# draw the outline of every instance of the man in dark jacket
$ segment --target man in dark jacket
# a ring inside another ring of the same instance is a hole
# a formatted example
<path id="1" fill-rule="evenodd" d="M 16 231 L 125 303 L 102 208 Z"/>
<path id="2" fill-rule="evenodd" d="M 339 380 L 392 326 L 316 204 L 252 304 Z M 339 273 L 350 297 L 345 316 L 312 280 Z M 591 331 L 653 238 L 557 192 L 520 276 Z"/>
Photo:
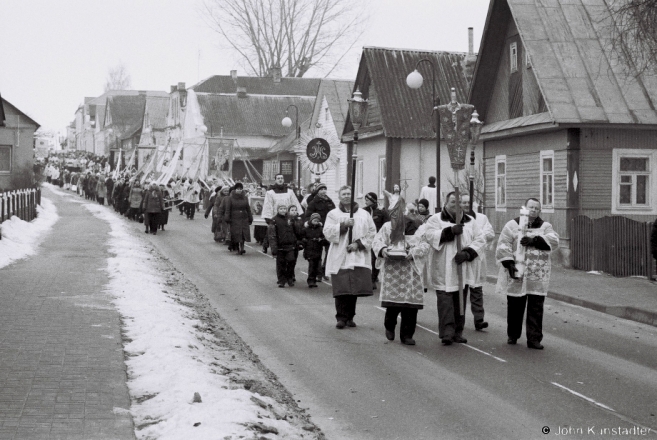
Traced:
<path id="1" fill-rule="evenodd" d="M 110 175 L 107 179 L 106 181 L 107 195 L 107 200 L 108 206 L 112 206 L 113 205 L 113 201 L 112 196 L 113 198 L 114 181 Z"/>
<path id="2" fill-rule="evenodd" d="M 272 255 L 276 257 L 276 268 L 278 283 L 278 287 L 285 287 L 286 281 L 290 287 L 294 286 L 294 271 L 297 255 L 298 238 L 301 234 L 295 221 L 287 215 L 289 206 L 283 205 L 278 205 L 277 210 L 277 215 L 271 219 L 272 226 L 269 230 L 269 242 L 272 251 Z"/>
<path id="3" fill-rule="evenodd" d="M 321 271 L 322 255 L 326 244 L 330 244 L 325 238 L 323 232 L 323 224 L 319 213 L 313 213 L 303 230 L 303 245 L 304 249 L 303 256 L 309 262 L 307 283 L 309 288 L 313 288 L 317 287 L 317 281 L 321 280 Z"/>
<path id="4" fill-rule="evenodd" d="M 373 192 L 369 192 L 365 197 L 365 203 L 366 205 L 364 209 L 366 211 L 372 216 L 377 232 L 379 231 L 385 222 L 390 221 L 389 216 L 386 211 L 379 209 L 378 204 L 378 198 L 377 194 Z M 372 282 L 373 289 L 374 291 L 377 287 L 376 283 L 378 279 L 379 271 L 380 270 L 375 268 L 375 262 L 376 258 L 375 254 L 371 251 L 372 277 Z"/>

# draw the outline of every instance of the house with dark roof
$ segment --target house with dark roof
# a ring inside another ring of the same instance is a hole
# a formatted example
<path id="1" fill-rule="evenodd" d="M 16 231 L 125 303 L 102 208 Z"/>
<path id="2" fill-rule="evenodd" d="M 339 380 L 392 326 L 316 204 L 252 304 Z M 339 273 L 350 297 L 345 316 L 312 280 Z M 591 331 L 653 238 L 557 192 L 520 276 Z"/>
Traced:
<path id="1" fill-rule="evenodd" d="M 274 181 L 270 171 L 274 169 L 272 162 L 268 162 L 270 169 L 264 170 L 264 161 L 270 148 L 289 133 L 290 129 L 283 126 L 281 122 L 289 105 L 298 107 L 300 120 L 306 119 L 312 114 L 316 96 L 321 80 L 313 78 L 283 78 L 275 74 L 268 77 L 238 77 L 235 70 L 230 76 L 215 75 L 187 89 L 183 83 L 172 86 L 170 106 L 167 118 L 169 140 L 175 146 L 182 140 L 184 145 L 179 173 L 183 174 L 186 169 L 190 168 L 198 155 L 199 135 L 208 140 L 210 158 L 214 158 L 218 150 L 232 145 L 232 165 L 231 174 L 234 179 L 262 180 L 266 184 Z M 277 161 L 275 172 L 282 171 L 291 182 L 297 174 L 296 164 L 292 161 L 282 163 Z"/>
<path id="2" fill-rule="evenodd" d="M 95 154 L 99 156 L 109 156 L 109 142 L 107 134 L 104 130 L 105 110 L 107 99 L 112 96 L 135 96 L 139 95 L 168 97 L 168 93 L 161 91 L 116 90 L 110 90 L 97 97 L 85 97 L 83 102 L 75 112 L 74 128 L 72 136 L 74 137 L 75 149 L 82 151 L 87 151 Z"/>
<path id="3" fill-rule="evenodd" d="M 40 126 L 37 122 L 5 99 L 0 96 L 0 189 L 18 189 L 11 186 L 12 176 L 27 168 L 32 171 L 34 148 L 33 141 L 34 133 Z"/>
<path id="4" fill-rule="evenodd" d="M 436 134 L 433 127 L 432 69 L 424 63 L 417 68 L 425 78 L 423 87 L 412 89 L 405 83 L 408 74 L 415 70 L 418 62 L 423 59 L 431 60 L 436 70 L 436 91 L 441 103 L 448 103 L 451 98 L 450 90 L 454 87 L 458 102 L 466 103 L 469 86 L 467 67 L 470 57 L 465 53 L 370 47 L 364 47 L 354 87 L 369 101 L 367 120 L 360 126 L 357 156 L 355 199 L 362 204 L 365 193 L 374 192 L 383 198 L 383 190 L 392 191 L 394 183 L 406 187 L 405 196 L 410 201 L 418 198 L 422 186 L 427 185 L 429 177 L 437 175 Z M 440 158 L 440 177 L 442 198 L 451 190 L 453 173 L 444 139 L 441 139 Z M 348 114 L 341 140 L 348 143 L 347 157 L 352 158 L 353 138 L 353 126 Z M 351 181 L 351 166 L 349 166 L 347 182 Z"/>
<path id="5" fill-rule="evenodd" d="M 481 138 L 484 146 L 485 178 L 485 212 L 498 233 L 508 220 L 518 216 L 518 210 L 530 196 L 542 202 L 542 217 L 552 224 L 561 237 L 563 263 L 569 265 L 573 219 L 580 214 L 595 219 L 604 216 L 622 216 L 641 221 L 653 221 L 657 212 L 657 76 L 648 72 L 634 72 L 609 50 L 610 12 L 606 3 L 581 0 L 555 1 L 491 0 L 470 91 L 470 103 L 476 106 L 484 123 Z"/>
<path id="6" fill-rule="evenodd" d="M 348 100 L 351 96 L 354 81 L 346 80 L 321 79 L 313 109 L 310 117 L 300 122 L 300 137 L 296 138 L 294 112 L 290 111 L 289 116 L 294 124 L 288 129 L 289 133 L 272 147 L 264 161 L 265 175 L 268 169 L 273 173 L 277 162 L 281 164 L 280 168 L 286 170 L 285 163 L 301 165 L 302 173 L 298 175 L 295 184 L 305 187 L 319 180 L 327 185 L 328 194 L 336 200 L 338 189 L 343 185 L 347 184 L 347 169 L 349 164 L 346 145 L 342 143 L 340 137 L 343 131 L 348 111 Z M 319 166 L 307 160 L 307 147 L 310 142 L 319 138 L 326 140 L 330 149 L 329 159 Z"/>

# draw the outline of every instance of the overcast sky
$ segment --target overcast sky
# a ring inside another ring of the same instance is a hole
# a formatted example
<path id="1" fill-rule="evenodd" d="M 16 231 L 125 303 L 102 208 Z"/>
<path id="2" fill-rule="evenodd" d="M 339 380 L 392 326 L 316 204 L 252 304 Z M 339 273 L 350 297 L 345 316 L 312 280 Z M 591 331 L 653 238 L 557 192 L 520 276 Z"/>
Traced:
<path id="1" fill-rule="evenodd" d="M 184 82 L 189 86 L 207 77 L 218 74 L 228 75 L 232 69 L 240 70 L 240 64 L 232 53 L 224 49 L 216 34 L 208 28 L 198 11 L 195 0 L 0 0 L 0 95 L 48 129 L 59 131 L 63 136 L 84 96 L 101 96 L 109 68 L 123 62 L 131 76 L 133 89 L 169 91 L 170 85 Z M 364 46 L 438 50 L 466 52 L 468 48 L 467 27 L 474 27 L 474 50 L 478 49 L 488 7 L 489 0 L 370 0 L 371 15 L 366 32 L 332 77 L 350 79 L 355 77 L 360 50 Z"/>

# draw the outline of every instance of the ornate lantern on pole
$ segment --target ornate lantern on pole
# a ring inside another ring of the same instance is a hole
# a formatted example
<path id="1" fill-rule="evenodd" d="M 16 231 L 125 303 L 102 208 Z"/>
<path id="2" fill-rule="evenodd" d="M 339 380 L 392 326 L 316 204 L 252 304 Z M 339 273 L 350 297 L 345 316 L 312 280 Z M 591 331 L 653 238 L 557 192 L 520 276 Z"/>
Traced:
<path id="1" fill-rule="evenodd" d="M 354 129 L 352 155 L 351 196 L 350 203 L 350 218 L 353 218 L 353 208 L 355 193 L 357 162 L 358 131 L 361 126 L 367 119 L 368 105 L 369 104 L 368 100 L 363 100 L 361 91 L 357 88 L 351 99 L 348 99 L 350 120 Z M 352 230 L 350 227 L 349 232 L 349 242 L 351 245 L 352 239 Z"/>
<path id="2" fill-rule="evenodd" d="M 474 188 L 475 166 L 475 149 L 481 133 L 483 122 L 478 119 L 479 116 L 476 110 L 474 110 L 470 123 L 471 145 L 470 163 L 469 172 L 469 181 L 470 209 L 474 211 L 473 206 L 474 200 Z"/>
<path id="3" fill-rule="evenodd" d="M 294 106 L 295 110 L 295 117 L 296 131 L 295 129 L 297 144 L 298 144 L 300 137 L 299 112 L 298 108 L 295 104 L 290 104 L 286 110 L 286 116 L 282 120 L 282 125 L 287 128 L 291 127 L 292 123 L 291 119 L 288 115 L 289 108 Z M 297 158 L 297 181 L 298 189 L 301 190 L 301 169 L 299 160 Z"/>

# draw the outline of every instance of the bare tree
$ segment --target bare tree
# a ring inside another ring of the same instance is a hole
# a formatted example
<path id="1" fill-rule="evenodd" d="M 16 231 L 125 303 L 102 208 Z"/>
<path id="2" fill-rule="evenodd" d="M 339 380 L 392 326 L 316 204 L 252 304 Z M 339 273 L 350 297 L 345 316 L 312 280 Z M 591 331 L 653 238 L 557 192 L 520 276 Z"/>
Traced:
<path id="1" fill-rule="evenodd" d="M 132 88 L 131 82 L 131 78 L 129 74 L 125 65 L 121 62 L 115 66 L 108 69 L 108 73 L 105 86 L 104 88 L 105 92 L 112 90 L 128 90 Z"/>
<path id="2" fill-rule="evenodd" d="M 648 71 L 657 72 L 657 0 L 607 0 L 609 4 L 609 24 L 610 34 L 609 47 L 622 62 L 627 72 L 637 76 Z"/>
<path id="3" fill-rule="evenodd" d="M 312 67 L 320 68 L 330 73 L 344 56 L 353 46 L 365 30 L 366 10 L 367 2 L 358 2 L 351 0 L 203 0 L 201 14 L 211 28 L 220 35 L 222 40 L 240 55 L 245 69 L 251 74 L 258 76 L 266 76 L 272 67 L 281 67 L 285 77 L 302 77 Z"/>

